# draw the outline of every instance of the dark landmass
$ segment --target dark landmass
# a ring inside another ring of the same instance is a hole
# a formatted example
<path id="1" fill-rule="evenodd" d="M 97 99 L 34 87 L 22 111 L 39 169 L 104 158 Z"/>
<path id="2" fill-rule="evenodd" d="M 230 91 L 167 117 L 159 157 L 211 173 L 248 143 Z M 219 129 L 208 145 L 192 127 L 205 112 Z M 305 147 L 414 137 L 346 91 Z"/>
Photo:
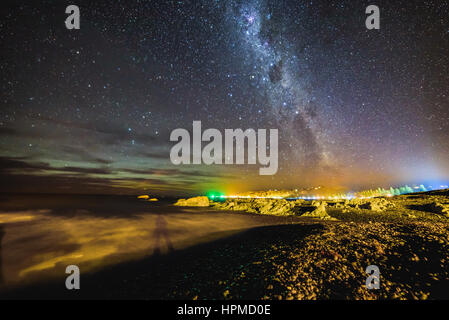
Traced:
<path id="1" fill-rule="evenodd" d="M 297 204 L 289 206 L 293 213 L 288 215 L 284 225 L 261 226 L 230 235 L 222 234 L 216 240 L 200 244 L 164 255 L 157 255 L 137 261 L 119 264 L 82 277 L 80 291 L 66 291 L 63 280 L 0 292 L 0 298 L 115 299 L 449 299 L 449 218 L 444 210 L 449 202 L 448 191 L 442 191 L 407 195 L 378 200 L 367 199 L 363 201 L 314 203 L 302 203 L 299 207 L 308 208 L 298 211 Z M 380 290 L 368 290 L 364 284 L 368 275 L 364 272 L 369 264 L 380 267 Z M 325 208 L 326 219 L 300 216 L 312 212 L 321 206 Z M 256 206 L 234 199 L 232 206 L 261 207 L 260 201 Z M 229 200 L 215 206 L 224 207 L 231 205 Z M 274 206 L 282 207 L 282 205 L 269 202 Z"/>

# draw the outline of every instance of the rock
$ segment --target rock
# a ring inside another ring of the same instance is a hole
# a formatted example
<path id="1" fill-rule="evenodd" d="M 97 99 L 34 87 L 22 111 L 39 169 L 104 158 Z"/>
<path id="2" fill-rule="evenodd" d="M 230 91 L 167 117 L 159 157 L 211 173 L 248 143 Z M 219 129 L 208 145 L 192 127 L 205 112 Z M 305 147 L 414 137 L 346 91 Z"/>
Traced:
<path id="1" fill-rule="evenodd" d="M 352 208 L 359 209 L 365 209 L 373 211 L 380 212 L 384 211 L 388 209 L 394 208 L 394 204 L 386 199 L 384 198 L 377 198 L 365 199 L 355 198 L 357 199 L 345 200 L 345 201 L 342 205 L 338 206 L 339 208 L 348 209 Z"/>
<path id="2" fill-rule="evenodd" d="M 282 199 L 280 200 L 259 201 L 256 206 L 257 208 L 258 213 L 262 214 L 283 215 L 288 215 L 293 214 L 292 209 L 294 208 L 295 204 L 295 203 L 287 201 L 287 200 Z M 265 199 L 256 199 L 259 200 L 267 200 Z"/>
<path id="3" fill-rule="evenodd" d="M 328 215 L 327 210 L 326 212 L 326 207 L 325 203 L 321 203 L 320 205 L 316 207 L 316 209 L 311 212 L 307 212 L 301 216 L 305 217 L 309 217 L 318 218 L 324 220 L 334 220 L 336 219 Z"/>
<path id="4" fill-rule="evenodd" d="M 394 207 L 394 204 L 384 198 L 374 198 L 369 200 L 368 200 L 365 206 L 367 208 L 366 209 L 379 212 L 384 211 L 386 210 Z"/>
<path id="5" fill-rule="evenodd" d="M 204 196 L 198 196 L 200 197 L 195 197 L 187 199 L 179 199 L 174 205 L 179 206 L 183 206 L 202 207 L 208 207 L 209 205 L 209 201 L 208 197 Z"/>
<path id="6" fill-rule="evenodd" d="M 222 203 L 214 203 L 213 206 L 217 208 L 225 210 L 246 211 L 252 213 L 262 214 L 267 215 L 293 215 L 294 213 L 292 209 L 296 206 L 294 201 L 288 201 L 284 199 L 235 199 L 233 200 L 228 200 Z"/>
<path id="7" fill-rule="evenodd" d="M 326 206 L 327 206 L 327 203 L 325 201 L 321 202 L 322 201 L 313 200 L 311 204 L 311 206 L 318 207 L 323 206 L 321 205 Z"/>
<path id="8" fill-rule="evenodd" d="M 441 202 L 436 201 L 431 204 L 431 208 L 432 212 L 439 214 L 448 215 L 449 215 L 449 205 L 440 203 Z"/>
<path id="9" fill-rule="evenodd" d="M 335 204 L 335 208 L 337 209 L 341 209 L 345 208 L 344 204 L 340 202 L 339 202 Z"/>

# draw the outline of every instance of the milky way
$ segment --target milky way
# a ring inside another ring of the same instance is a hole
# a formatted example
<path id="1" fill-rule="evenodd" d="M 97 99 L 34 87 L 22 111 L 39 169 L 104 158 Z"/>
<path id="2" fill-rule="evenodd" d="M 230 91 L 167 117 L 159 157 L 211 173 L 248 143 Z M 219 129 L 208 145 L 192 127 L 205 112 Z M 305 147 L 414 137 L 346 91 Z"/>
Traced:
<path id="1" fill-rule="evenodd" d="M 275 32 L 285 26 L 286 22 L 272 22 L 272 11 L 263 1 L 256 1 L 249 4 L 236 5 L 239 15 L 231 15 L 233 20 L 238 20 L 235 29 L 239 32 L 244 44 L 242 50 L 245 55 L 245 61 L 249 62 L 249 66 L 253 65 L 253 73 L 249 78 L 255 82 L 256 88 L 261 90 L 268 98 L 267 102 L 275 118 L 275 126 L 284 128 L 282 135 L 284 158 L 293 156 L 293 159 L 302 162 L 307 161 L 317 164 L 322 157 L 320 147 L 324 149 L 324 142 L 318 143 L 320 128 L 313 122 L 314 114 L 313 105 L 311 101 L 312 97 L 308 92 L 307 87 L 310 83 L 307 67 L 307 60 L 302 55 L 298 56 L 294 44 L 298 43 L 296 36 L 291 39 Z"/>
<path id="2" fill-rule="evenodd" d="M 449 60 L 449 9 L 447 3 L 440 1 L 380 1 L 381 30 L 367 30 L 365 8 L 371 3 L 364 1 L 283 1 L 260 0 L 200 1 L 103 1 L 70 3 L 50 1 L 35 3 L 20 1 L 2 4 L 1 45 L 0 175 L 2 191 L 57 192 L 134 193 L 142 192 L 199 194 L 209 189 L 232 190 L 303 187 L 320 184 L 358 188 L 449 179 Z M 258 166 L 175 166 L 169 162 L 169 133 L 176 128 L 191 128 L 193 120 L 201 120 L 204 128 L 279 128 L 280 166 L 278 174 L 272 177 L 258 177 Z M 76 3 L 81 9 L 81 30 L 65 29 L 65 6 Z"/>

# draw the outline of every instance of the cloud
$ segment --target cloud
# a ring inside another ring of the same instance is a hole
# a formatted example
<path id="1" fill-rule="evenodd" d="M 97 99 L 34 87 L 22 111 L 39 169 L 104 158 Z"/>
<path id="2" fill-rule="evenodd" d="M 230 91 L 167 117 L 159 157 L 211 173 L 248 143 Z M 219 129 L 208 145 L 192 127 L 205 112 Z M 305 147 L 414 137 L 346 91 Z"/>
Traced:
<path id="1" fill-rule="evenodd" d="M 24 172 L 35 173 L 45 171 L 68 172 L 78 173 L 85 174 L 109 174 L 113 172 L 107 168 L 96 168 L 76 167 L 72 166 L 58 167 L 53 167 L 49 164 L 44 162 L 31 162 L 25 160 L 30 160 L 30 158 L 24 157 L 0 157 L 0 172 L 9 173 Z"/>
<path id="2" fill-rule="evenodd" d="M 210 173 L 199 171 L 185 171 L 180 169 L 160 168 L 139 169 L 127 168 L 95 167 L 82 167 L 72 166 L 56 167 L 44 162 L 34 161 L 27 157 L 0 157 L 0 192 L 55 193 L 79 193 L 134 194 L 139 193 L 143 190 L 156 190 L 160 193 L 184 194 L 193 190 L 195 186 L 211 179 L 221 177 L 216 172 Z M 122 173 L 133 174 L 127 176 Z"/>
<path id="3" fill-rule="evenodd" d="M 103 144 L 110 145 L 114 145 L 133 140 L 143 144 L 150 143 L 162 143 L 161 138 L 151 134 L 134 131 L 133 130 L 129 131 L 128 127 L 120 124 L 108 122 L 95 121 L 95 123 L 70 121 L 58 120 L 42 117 L 38 117 L 39 120 L 65 127 L 94 132 L 95 136 L 99 137 Z"/>
<path id="4" fill-rule="evenodd" d="M 157 159 L 163 159 L 168 161 L 169 157 L 170 157 L 169 152 L 169 150 L 165 150 L 167 151 L 155 152 L 140 152 L 137 154 L 143 157 Z"/>
<path id="5" fill-rule="evenodd" d="M 179 193 L 189 189 L 189 183 L 171 182 L 163 178 L 159 179 L 151 178 L 136 178 L 98 177 L 86 175 L 54 174 L 49 175 L 29 174 L 24 174 L 20 173 L 14 174 L 6 174 L 0 171 L 0 192 L 17 193 L 66 193 L 89 194 L 130 194 L 134 195 L 145 190 L 158 190 L 158 194 Z"/>
<path id="6" fill-rule="evenodd" d="M 109 164 L 113 163 L 113 161 L 104 159 L 99 157 L 96 157 L 91 154 L 83 149 L 74 147 L 72 146 L 62 146 L 60 150 L 68 155 L 70 160 L 74 161 L 72 160 L 78 159 L 82 161 L 93 163 L 104 164 Z"/>
<path id="7" fill-rule="evenodd" d="M 50 165 L 42 162 L 30 163 L 24 160 L 30 159 L 26 157 L 0 157 L 0 172 L 28 171 L 32 171 L 37 172 L 51 169 Z"/>
<path id="8" fill-rule="evenodd" d="M 180 176 L 189 177 L 201 177 L 199 178 L 208 177 L 210 178 L 215 177 L 223 177 L 223 174 L 216 172 L 217 171 L 212 172 L 195 170 L 191 171 L 178 169 L 132 169 L 121 168 L 123 169 L 117 169 L 118 171 L 144 175 L 154 175 L 173 176 L 182 177 Z"/>

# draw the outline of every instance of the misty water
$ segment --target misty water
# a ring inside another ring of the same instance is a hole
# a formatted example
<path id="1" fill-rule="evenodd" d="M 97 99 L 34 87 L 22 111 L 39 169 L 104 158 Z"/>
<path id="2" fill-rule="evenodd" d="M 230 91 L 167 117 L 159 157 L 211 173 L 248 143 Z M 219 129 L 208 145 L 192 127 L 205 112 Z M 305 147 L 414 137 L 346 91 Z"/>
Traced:
<path id="1" fill-rule="evenodd" d="M 156 255 L 163 255 L 198 244 L 229 236 L 249 228 L 266 225 L 291 223 L 293 218 L 287 217 L 257 216 L 245 213 L 219 211 L 209 208 L 184 208 L 172 206 L 172 201 L 149 202 L 137 200 L 136 197 L 126 196 L 68 195 L 0 195 L 0 236 L 1 240 L 0 257 L 3 286 L 14 285 L 57 278 L 66 276 L 65 269 L 68 265 L 78 265 L 82 273 L 98 271 L 107 266 Z"/>

